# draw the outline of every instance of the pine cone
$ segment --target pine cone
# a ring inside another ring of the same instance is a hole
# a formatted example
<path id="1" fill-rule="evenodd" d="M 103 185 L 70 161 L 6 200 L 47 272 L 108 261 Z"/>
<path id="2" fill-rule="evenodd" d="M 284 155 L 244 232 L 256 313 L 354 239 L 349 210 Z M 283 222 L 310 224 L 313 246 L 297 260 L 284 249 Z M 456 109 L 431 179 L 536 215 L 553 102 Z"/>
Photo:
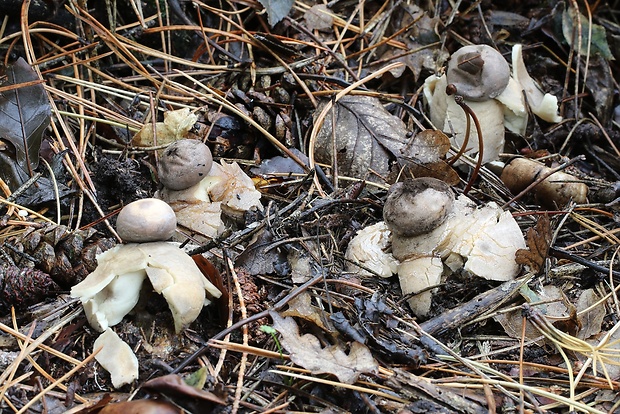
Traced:
<path id="1" fill-rule="evenodd" d="M 11 307 L 21 310 L 38 303 L 47 297 L 52 296 L 57 294 L 60 288 L 51 278 L 48 274 L 33 268 L 20 268 L 15 266 L 7 265 L 5 266 L 0 266 L 0 315 L 4 315 L 9 311 Z"/>
<path id="2" fill-rule="evenodd" d="M 16 266 L 21 268 L 32 267 L 46 273 L 59 285 L 64 288 L 68 288 L 78 283 L 97 267 L 96 256 L 117 244 L 114 239 L 101 237 L 94 229 L 71 231 L 64 225 L 47 224 L 43 227 L 36 229 L 30 228 L 18 236 L 12 237 L 6 241 L 7 251 L 14 261 Z"/>

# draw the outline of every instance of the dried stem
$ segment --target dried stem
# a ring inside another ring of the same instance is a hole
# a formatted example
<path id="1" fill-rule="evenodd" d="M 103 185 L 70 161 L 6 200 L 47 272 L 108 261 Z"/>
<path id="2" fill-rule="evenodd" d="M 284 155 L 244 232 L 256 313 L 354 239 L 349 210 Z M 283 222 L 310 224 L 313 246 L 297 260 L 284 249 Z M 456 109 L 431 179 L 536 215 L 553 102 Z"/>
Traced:
<path id="1" fill-rule="evenodd" d="M 467 194 L 470 190 L 477 177 L 481 167 L 484 151 L 484 146 L 481 126 L 477 117 L 474 112 L 465 102 L 463 97 L 457 94 L 458 92 L 454 84 L 449 84 L 446 88 L 446 93 L 449 95 L 454 95 L 454 100 L 463 110 L 467 119 L 467 123 L 464 140 L 460 150 L 456 155 L 452 163 L 464 153 L 469 139 L 470 131 L 470 116 L 473 120 L 476 128 L 478 139 L 478 148 L 477 161 L 470 178 L 462 194 Z"/>

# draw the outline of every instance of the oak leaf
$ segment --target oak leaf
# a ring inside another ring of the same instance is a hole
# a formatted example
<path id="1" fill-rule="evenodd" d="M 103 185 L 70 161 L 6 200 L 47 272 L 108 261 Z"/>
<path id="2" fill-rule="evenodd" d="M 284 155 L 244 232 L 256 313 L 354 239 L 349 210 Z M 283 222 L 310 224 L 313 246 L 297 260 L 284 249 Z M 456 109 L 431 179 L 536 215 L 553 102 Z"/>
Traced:
<path id="1" fill-rule="evenodd" d="M 335 375 L 342 383 L 351 384 L 355 382 L 362 373 L 374 373 L 378 371 L 378 364 L 374 359 L 366 346 L 356 341 L 352 342 L 348 354 L 338 345 L 322 347 L 318 338 L 310 334 L 300 335 L 298 325 L 292 317 L 283 318 L 277 312 L 271 311 L 270 315 L 273 321 L 273 326 L 281 335 L 280 344 L 289 352 L 291 361 L 315 374 L 327 373 Z"/>
<path id="2" fill-rule="evenodd" d="M 526 243 L 529 249 L 519 249 L 516 253 L 515 259 L 518 264 L 528 266 L 532 272 L 539 273 L 543 267 L 546 259 L 547 258 L 552 236 L 549 217 L 545 215 L 540 218 L 534 227 L 527 230 Z"/>

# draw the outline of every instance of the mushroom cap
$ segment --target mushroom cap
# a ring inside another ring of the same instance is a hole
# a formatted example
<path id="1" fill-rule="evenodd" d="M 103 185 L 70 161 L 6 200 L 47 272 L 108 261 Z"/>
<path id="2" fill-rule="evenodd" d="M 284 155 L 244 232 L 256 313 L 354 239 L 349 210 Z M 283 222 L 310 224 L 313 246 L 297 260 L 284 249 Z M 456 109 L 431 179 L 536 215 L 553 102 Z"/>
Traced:
<path id="1" fill-rule="evenodd" d="M 120 212 L 118 216 L 116 225 L 118 235 L 122 238 L 124 242 L 142 242 L 163 241 L 169 239 L 175 232 L 177 223 L 175 214 L 172 208 L 164 201 L 154 198 L 146 198 L 127 204 Z"/>
<path id="2" fill-rule="evenodd" d="M 423 177 L 394 184 L 390 188 L 383 212 L 384 220 L 389 228 L 396 236 L 411 237 L 430 232 L 442 224 L 451 210 L 454 200 L 454 195 L 449 186 L 443 181 L 428 177 Z"/>
<path id="3" fill-rule="evenodd" d="M 213 164 L 212 154 L 209 148 L 202 141 L 191 139 L 183 139 L 175 142 L 166 148 L 159 161 L 158 168 L 159 179 L 163 186 L 172 190 L 181 190 L 186 189 L 200 182 L 209 172 Z"/>
<path id="4" fill-rule="evenodd" d="M 446 73 L 448 84 L 455 85 L 458 94 L 471 101 L 481 101 L 495 98 L 504 91 L 510 79 L 511 73 L 508 63 L 501 53 L 487 45 L 470 45 L 461 48 L 452 54 Z"/>

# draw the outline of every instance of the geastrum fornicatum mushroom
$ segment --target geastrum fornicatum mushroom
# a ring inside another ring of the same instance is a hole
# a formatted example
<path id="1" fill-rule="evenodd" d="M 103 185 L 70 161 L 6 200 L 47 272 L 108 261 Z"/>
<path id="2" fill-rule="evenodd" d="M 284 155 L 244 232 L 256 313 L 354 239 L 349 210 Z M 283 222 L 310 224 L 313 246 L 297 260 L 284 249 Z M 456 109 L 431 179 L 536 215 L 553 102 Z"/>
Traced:
<path id="1" fill-rule="evenodd" d="M 479 207 L 463 194 L 457 197 L 445 182 L 432 178 L 418 178 L 392 185 L 388 193 L 383 215 L 385 224 L 391 233 L 391 252 L 398 263 L 397 271 L 403 294 L 415 294 L 408 303 L 416 315 L 425 316 L 429 313 L 433 292 L 432 287 L 438 285 L 445 274 L 462 270 L 485 279 L 503 281 L 511 280 L 519 273 L 519 267 L 515 261 L 515 254 L 518 249 L 525 248 L 525 242 L 520 229 L 510 213 L 504 211 L 493 202 Z M 347 251 L 347 258 L 355 262 L 354 252 Z M 370 251 L 375 250 L 366 244 L 360 248 Z M 381 250 L 383 255 L 389 253 L 385 245 Z M 357 244 L 357 236 L 351 241 L 350 246 Z M 391 263 L 382 256 L 380 263 Z M 386 269 L 382 265 L 379 270 Z"/>
<path id="2" fill-rule="evenodd" d="M 164 152 L 159 160 L 158 175 L 164 188 L 155 195 L 169 204 L 175 212 L 180 225 L 199 235 L 212 238 L 222 233 L 225 227 L 221 217 L 222 211 L 236 218 L 252 207 L 262 208 L 260 201 L 261 194 L 255 188 L 251 178 L 246 175 L 236 163 L 228 164 L 224 162 L 218 163 L 213 162 L 209 148 L 199 140 L 183 139 L 171 144 Z"/>
<path id="3" fill-rule="evenodd" d="M 528 118 L 524 95 L 533 113 L 550 122 L 557 122 L 562 119 L 557 115 L 557 99 L 551 95 L 542 93 L 529 76 L 523 63 L 520 44 L 513 48 L 513 72 L 500 52 L 487 45 L 472 45 L 462 47 L 451 56 L 446 72 L 441 76 L 433 75 L 426 79 L 424 89 L 424 96 L 430 108 L 431 120 L 436 127 L 447 133 L 453 133 L 452 142 L 458 149 L 465 145 L 465 153 L 475 157 L 479 153 L 478 133 L 471 119 L 468 139 L 466 135 L 469 116 L 455 96 L 462 97 L 464 105 L 472 110 L 479 121 L 483 142 L 482 164 L 496 160 L 504 145 L 505 127 L 520 135 L 525 133 Z"/>
<path id="4" fill-rule="evenodd" d="M 211 298 L 217 298 L 222 294 L 213 284 L 206 279 L 190 256 L 180 249 L 177 244 L 165 241 L 171 236 L 176 227 L 175 217 L 166 203 L 158 199 L 144 199 L 129 204 L 120 212 L 117 227 L 119 235 L 129 238 L 131 243 L 118 245 L 99 255 L 97 268 L 82 281 L 71 289 L 71 295 L 81 300 L 89 324 L 98 331 L 105 332 L 112 326 L 120 322 L 137 304 L 144 280 L 148 278 L 154 290 L 165 298 L 172 313 L 176 332 L 180 332 L 197 318 L 205 304 L 209 303 Z M 119 383 L 118 374 L 111 371 L 115 387 Z"/>
<path id="5" fill-rule="evenodd" d="M 160 200 L 153 198 L 148 198 L 135 201 L 131 203 L 121 210 L 117 217 L 116 225 L 118 234 L 124 242 L 145 242 L 167 240 L 171 238 L 176 229 L 176 217 L 174 212 L 170 206 Z"/>
<path id="6" fill-rule="evenodd" d="M 163 153 L 158 165 L 158 174 L 161 184 L 165 187 L 171 190 L 184 190 L 196 184 L 206 177 L 212 167 L 213 163 L 212 155 L 209 147 L 201 141 L 190 139 L 184 139 L 175 142 L 167 147 Z"/>

